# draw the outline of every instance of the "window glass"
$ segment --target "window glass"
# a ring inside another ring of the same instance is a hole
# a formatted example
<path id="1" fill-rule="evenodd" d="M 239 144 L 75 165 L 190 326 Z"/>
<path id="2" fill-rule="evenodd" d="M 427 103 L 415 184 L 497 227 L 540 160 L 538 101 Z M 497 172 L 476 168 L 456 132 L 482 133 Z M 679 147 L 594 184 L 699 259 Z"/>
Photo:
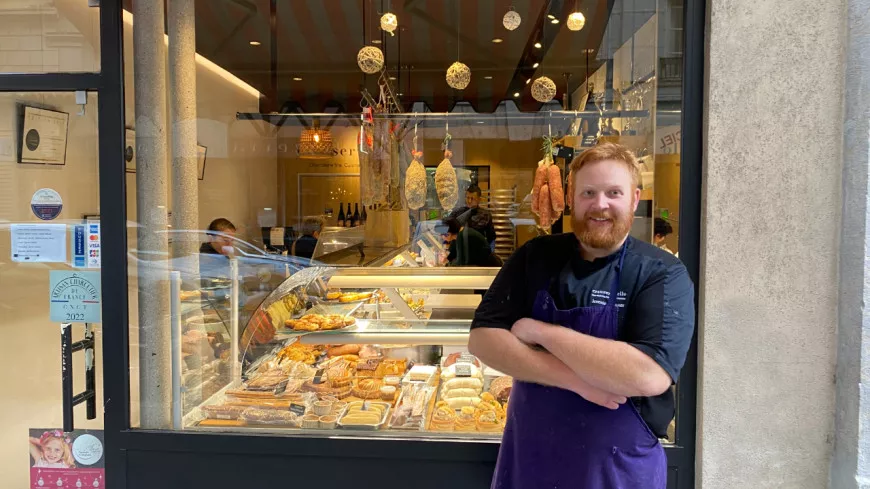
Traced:
<path id="1" fill-rule="evenodd" d="M 130 357 L 159 376 L 134 374 L 134 397 L 148 394 L 149 402 L 133 400 L 136 413 L 149 411 L 148 428 L 211 429 L 296 427 L 315 437 L 340 429 L 345 403 L 368 399 L 390 403 L 394 413 L 417 412 L 378 425 L 381 436 L 498 437 L 507 395 L 502 374 L 474 363 L 480 382 L 469 407 L 494 397 L 495 425 L 471 423 L 458 433 L 433 417 L 446 398 L 440 376 L 467 350 L 467 335 L 474 310 L 502 263 L 536 235 L 571 232 L 567 172 L 572 158 L 596 144 L 614 141 L 632 150 L 641 162 L 640 199 L 630 235 L 676 254 L 679 248 L 679 215 L 682 1 L 565 2 L 557 11 L 545 0 L 519 2 L 512 10 L 490 2 L 432 1 L 390 5 L 399 23 L 393 34 L 381 27 L 381 2 L 343 0 L 331 2 L 278 1 L 273 31 L 268 2 L 201 7 L 196 12 L 196 59 L 168 59 L 166 162 L 157 174 L 140 171 L 128 174 L 129 216 L 137 224 L 138 253 L 162 253 L 167 266 L 149 268 L 131 260 L 131 274 L 140 277 L 130 301 L 139 307 L 131 317 L 131 338 L 149 334 L 151 323 L 176 336 L 141 339 Z M 148 118 L 137 117 L 132 97 L 147 92 L 150 76 L 129 76 L 128 87 L 129 138 L 140 158 L 153 144 Z M 552 192 L 568 205 L 533 202 L 538 164 L 558 168 Z M 195 68 L 196 91 L 181 90 L 170 74 L 181 67 Z M 412 364 L 436 366 L 430 391 L 420 394 L 413 385 L 427 370 L 410 371 Z M 197 108 L 188 120 L 173 115 L 178 97 Z M 152 390 L 159 379 L 175 379 L 175 389 Z M 521 19 L 514 30 L 506 28 L 505 14 Z M 174 169 L 194 166 L 197 180 Z M 126 62 L 129 75 L 134 46 L 130 42 Z M 452 419 L 463 414 L 454 402 Z M 423 406 L 402 404 L 413 397 Z M 195 216 L 182 226 L 181 215 Z M 295 404 L 299 417 L 286 413 Z"/>

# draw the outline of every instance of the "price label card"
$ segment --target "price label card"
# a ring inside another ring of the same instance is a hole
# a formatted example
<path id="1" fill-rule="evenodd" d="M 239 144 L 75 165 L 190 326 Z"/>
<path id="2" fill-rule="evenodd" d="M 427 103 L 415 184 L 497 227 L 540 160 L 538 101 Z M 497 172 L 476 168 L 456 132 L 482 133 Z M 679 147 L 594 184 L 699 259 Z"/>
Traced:
<path id="1" fill-rule="evenodd" d="M 462 363 L 464 364 L 457 363 L 455 366 L 456 377 L 472 377 L 472 364 Z"/>
<path id="2" fill-rule="evenodd" d="M 316 373 L 314 377 L 313 382 L 315 384 L 322 384 L 324 381 L 323 377 L 325 372 L 325 369 L 319 369 Z"/>
<path id="3" fill-rule="evenodd" d="M 305 414 L 306 408 L 304 405 L 296 404 L 294 403 L 289 406 L 289 411 L 297 415 L 297 416 L 301 416 Z"/>

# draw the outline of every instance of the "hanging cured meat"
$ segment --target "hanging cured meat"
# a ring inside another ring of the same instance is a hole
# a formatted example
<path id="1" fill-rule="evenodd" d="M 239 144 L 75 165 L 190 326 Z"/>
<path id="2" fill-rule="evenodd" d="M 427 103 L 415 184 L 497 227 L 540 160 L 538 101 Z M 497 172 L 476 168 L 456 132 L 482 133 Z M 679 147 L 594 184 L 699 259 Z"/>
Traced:
<path id="1" fill-rule="evenodd" d="M 555 219 L 557 215 L 565 210 L 565 200 L 560 169 L 558 165 L 552 164 L 548 168 L 548 179 L 547 183 L 549 188 L 550 198 Z"/>
<path id="2" fill-rule="evenodd" d="M 360 195 L 363 206 L 371 206 L 374 202 L 374 186 L 372 181 L 373 171 L 371 165 L 371 157 L 373 149 L 373 127 L 372 109 L 366 106 L 361 116 L 361 126 L 358 140 L 359 148 L 358 152 L 360 168 Z"/>
<path id="3" fill-rule="evenodd" d="M 389 191 L 391 172 L 391 158 L 392 154 L 391 141 L 391 137 L 388 120 L 382 118 L 375 121 L 374 128 L 374 141 L 372 154 L 370 158 L 371 162 L 371 181 L 373 188 L 373 203 L 377 205 L 389 205 Z"/>
<path id="4" fill-rule="evenodd" d="M 452 210 L 455 206 L 458 200 L 458 184 L 455 170 L 450 160 L 452 152 L 445 149 L 445 157 L 436 169 L 435 178 L 436 191 L 443 210 L 448 211 Z"/>
<path id="5" fill-rule="evenodd" d="M 531 202 L 532 210 L 535 214 L 539 214 L 540 210 L 539 205 L 539 194 L 543 185 L 548 182 L 548 175 L 545 160 L 538 161 L 538 168 L 536 169 L 532 193 L 532 197 Z"/>
<path id="6" fill-rule="evenodd" d="M 405 195 L 408 207 L 413 210 L 417 210 L 425 205 L 427 192 L 427 180 L 425 168 L 420 162 L 418 158 L 422 157 L 422 152 L 413 151 L 413 160 L 407 170 L 405 180 Z"/>

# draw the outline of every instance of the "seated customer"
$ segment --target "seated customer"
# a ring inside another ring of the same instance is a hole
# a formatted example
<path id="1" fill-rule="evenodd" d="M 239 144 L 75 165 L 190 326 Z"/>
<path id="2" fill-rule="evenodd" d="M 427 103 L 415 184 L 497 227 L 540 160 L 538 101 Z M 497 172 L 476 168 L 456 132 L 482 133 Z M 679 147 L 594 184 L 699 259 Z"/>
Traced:
<path id="1" fill-rule="evenodd" d="M 302 235 L 297 238 L 290 246 L 290 255 L 307 258 L 311 259 L 315 249 L 321 232 L 324 226 L 324 219 L 319 216 L 311 216 L 304 218 L 301 228 Z"/>
<path id="2" fill-rule="evenodd" d="M 233 238 L 236 233 L 236 228 L 232 222 L 224 218 L 219 218 L 212 221 L 207 230 L 207 241 L 201 245 L 200 254 L 217 254 L 229 256 L 234 255 L 233 242 Z"/>

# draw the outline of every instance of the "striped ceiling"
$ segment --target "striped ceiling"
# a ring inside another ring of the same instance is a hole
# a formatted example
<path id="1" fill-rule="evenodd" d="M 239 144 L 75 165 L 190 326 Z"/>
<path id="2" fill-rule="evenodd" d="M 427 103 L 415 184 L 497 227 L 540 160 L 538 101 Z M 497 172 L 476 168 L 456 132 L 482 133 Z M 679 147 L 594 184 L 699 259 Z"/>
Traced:
<path id="1" fill-rule="evenodd" d="M 526 80 L 544 74 L 557 82 L 558 99 L 576 89 L 601 63 L 598 57 L 614 0 L 499 0 L 276 0 L 274 22 L 277 71 L 272 70 L 271 0 L 196 0 L 196 50 L 278 102 L 271 107 L 319 113 L 332 106 L 351 113 L 359 111 L 360 89 L 364 84 L 373 95 L 378 93 L 376 75 L 364 76 L 357 66 L 356 55 L 361 47 L 380 39 L 387 70 L 406 109 L 416 102 L 424 102 L 432 111 L 448 111 L 458 102 L 467 102 L 479 112 L 492 112 L 502 100 L 514 100 L 522 111 L 537 111 L 542 105 L 532 99 Z M 452 90 L 445 81 L 446 68 L 457 59 L 471 67 L 473 80 L 465 90 Z M 380 12 L 392 11 L 398 17 L 400 29 L 394 37 L 379 30 Z M 576 33 L 565 28 L 565 18 L 576 8 L 587 17 L 586 28 Z M 512 6 L 522 17 L 520 28 L 508 32 L 502 25 L 502 17 Z M 553 25 L 547 15 L 554 15 L 562 22 Z M 532 45 L 539 40 L 545 41 L 539 50 Z M 635 0 L 654 6 L 655 0 Z M 493 38 L 502 38 L 502 43 L 492 43 Z M 521 92 L 520 98 L 513 98 L 513 92 Z M 277 84 L 277 93 L 272 87 L 273 79 Z M 252 47 L 250 41 L 262 43 Z"/>

